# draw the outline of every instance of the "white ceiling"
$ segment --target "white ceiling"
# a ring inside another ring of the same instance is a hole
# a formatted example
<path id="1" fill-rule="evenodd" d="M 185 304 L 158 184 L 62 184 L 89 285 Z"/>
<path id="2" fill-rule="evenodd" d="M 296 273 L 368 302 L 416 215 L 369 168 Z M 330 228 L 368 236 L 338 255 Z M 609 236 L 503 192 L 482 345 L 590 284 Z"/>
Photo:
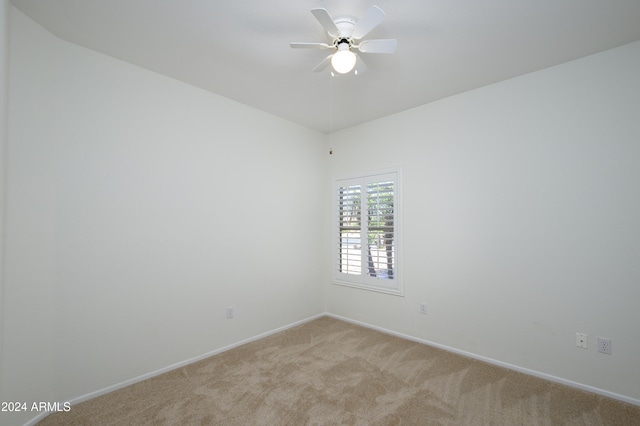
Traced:
<path id="1" fill-rule="evenodd" d="M 247 0 L 11 0 L 15 6 L 58 37 L 205 89 L 322 132 L 329 132 L 401 111 L 448 96 L 581 57 L 640 39 L 640 0 Z M 361 54 L 370 69 L 365 74 L 331 77 L 329 71 L 314 74 L 310 71 L 329 53 L 324 50 L 290 49 L 289 42 L 329 42 L 322 28 L 310 12 L 313 7 L 325 7 L 333 17 L 346 16 L 359 17 L 374 3 L 386 12 L 385 21 L 365 38 L 397 38 L 399 47 L 394 55 Z"/>

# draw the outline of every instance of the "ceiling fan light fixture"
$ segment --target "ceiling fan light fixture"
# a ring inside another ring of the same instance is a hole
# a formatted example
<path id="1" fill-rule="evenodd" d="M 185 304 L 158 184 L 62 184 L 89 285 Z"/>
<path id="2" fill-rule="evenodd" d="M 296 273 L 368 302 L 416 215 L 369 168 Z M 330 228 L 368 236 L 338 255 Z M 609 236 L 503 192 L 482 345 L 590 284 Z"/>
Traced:
<path id="1" fill-rule="evenodd" d="M 338 46 L 338 51 L 332 55 L 331 60 L 331 64 L 334 70 L 340 74 L 344 74 L 349 72 L 355 67 L 356 61 L 356 55 L 349 49 L 350 47 L 348 43 L 339 43 Z"/>

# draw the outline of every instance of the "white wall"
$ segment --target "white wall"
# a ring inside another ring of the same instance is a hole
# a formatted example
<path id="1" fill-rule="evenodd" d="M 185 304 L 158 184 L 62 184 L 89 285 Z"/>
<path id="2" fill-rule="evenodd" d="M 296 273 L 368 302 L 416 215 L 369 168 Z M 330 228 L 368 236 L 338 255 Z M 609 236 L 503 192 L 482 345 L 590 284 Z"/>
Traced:
<path id="1" fill-rule="evenodd" d="M 8 134 L 8 81 L 9 59 L 9 49 L 10 27 L 9 22 L 10 6 L 8 0 L 0 0 L 0 395 L 2 395 L 2 389 L 3 385 L 2 374 L 4 334 L 4 317 L 2 313 L 4 309 L 4 266 L 5 230 L 5 213 L 6 209 L 5 205 L 6 179 L 6 153 Z"/>
<path id="2" fill-rule="evenodd" d="M 311 225 L 324 222 L 323 201 L 318 196 L 325 178 L 325 136 L 229 100 L 55 38 L 12 7 L 11 81 L 5 301 L 4 401 L 65 401 L 199 355 L 323 312 L 321 246 L 323 228 Z M 227 320 L 225 306 L 235 305 L 235 319 Z"/>
<path id="3" fill-rule="evenodd" d="M 640 341 L 638 337 L 640 316 L 640 108 L 640 42 L 472 91 L 333 134 L 330 176 L 402 165 L 404 185 L 404 283 L 407 296 L 403 298 L 326 284 L 328 312 L 503 362 L 627 397 L 640 403 Z M 613 353 L 605 356 L 596 351 L 597 336 L 611 337 Z M 590 347 L 586 350 L 575 347 L 575 332 L 588 333 Z M 428 303 L 428 315 L 418 314 L 418 304 Z"/>

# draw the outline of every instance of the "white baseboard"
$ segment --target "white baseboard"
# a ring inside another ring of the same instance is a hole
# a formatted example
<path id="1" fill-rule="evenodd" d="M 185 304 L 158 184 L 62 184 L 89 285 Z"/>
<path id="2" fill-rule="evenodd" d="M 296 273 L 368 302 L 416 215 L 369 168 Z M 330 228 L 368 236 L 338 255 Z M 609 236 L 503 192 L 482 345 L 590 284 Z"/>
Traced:
<path id="1" fill-rule="evenodd" d="M 68 401 L 72 406 L 123 388 L 185 366 L 243 345 L 255 341 L 316 319 L 325 316 L 324 312 L 286 325 L 275 329 L 240 341 L 189 359 L 174 364 L 133 378 L 104 388 L 72 399 Z M 53 412 L 41 412 L 40 414 L 23 425 L 25 426 L 33 426 Z"/>
<path id="2" fill-rule="evenodd" d="M 559 377 L 500 361 L 440 344 L 380 327 L 331 313 L 325 313 L 325 315 L 340 320 L 392 335 L 412 341 L 441 349 L 494 365 L 502 367 L 529 375 L 590 392 L 635 405 L 640 406 L 640 400 L 591 386 L 569 380 Z"/>

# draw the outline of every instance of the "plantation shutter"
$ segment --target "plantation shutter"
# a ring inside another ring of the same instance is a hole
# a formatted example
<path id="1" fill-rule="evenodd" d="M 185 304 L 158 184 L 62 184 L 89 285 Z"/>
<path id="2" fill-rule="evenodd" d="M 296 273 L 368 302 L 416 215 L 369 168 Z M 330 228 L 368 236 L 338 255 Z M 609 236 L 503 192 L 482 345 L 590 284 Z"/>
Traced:
<path id="1" fill-rule="evenodd" d="M 393 279 L 394 275 L 395 263 L 394 259 L 395 255 L 394 244 L 395 240 L 394 223 L 394 181 L 384 181 L 382 182 L 375 182 L 367 184 L 367 206 L 368 210 L 367 221 L 367 238 L 369 243 L 368 254 L 368 276 L 380 279 Z"/>
<path id="2" fill-rule="evenodd" d="M 351 185 L 339 187 L 339 271 L 344 274 L 357 275 L 361 275 L 361 185 Z"/>

